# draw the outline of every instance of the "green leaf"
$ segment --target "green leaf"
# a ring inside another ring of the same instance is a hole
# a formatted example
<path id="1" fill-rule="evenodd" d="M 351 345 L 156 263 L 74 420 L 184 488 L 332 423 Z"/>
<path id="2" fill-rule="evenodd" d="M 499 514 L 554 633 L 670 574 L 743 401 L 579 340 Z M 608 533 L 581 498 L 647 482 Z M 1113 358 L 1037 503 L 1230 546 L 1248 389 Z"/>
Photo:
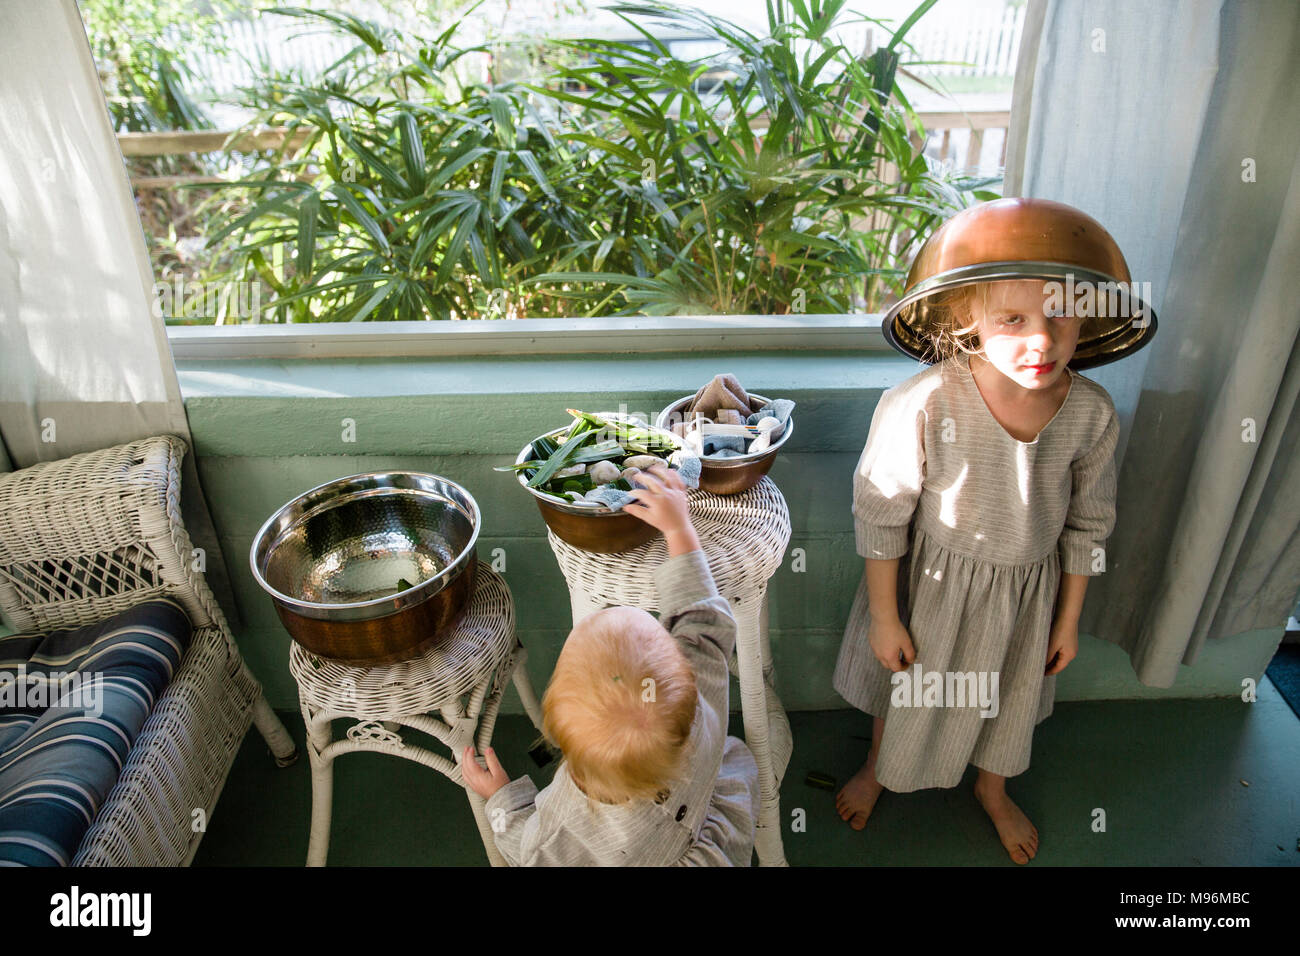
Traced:
<path id="1" fill-rule="evenodd" d="M 569 459 L 567 464 L 590 463 L 625 456 L 627 451 L 618 441 L 608 440 L 583 449 Z"/>
<path id="2" fill-rule="evenodd" d="M 336 184 L 331 187 L 331 191 L 347 209 L 358 223 L 385 253 L 391 253 L 391 248 L 385 235 L 379 223 L 365 211 L 355 197 L 342 184 Z"/>
<path id="3" fill-rule="evenodd" d="M 448 165 L 442 168 L 426 186 L 426 190 L 439 188 L 449 180 L 459 171 L 493 150 L 483 147 L 476 147 L 469 150 Z"/>
<path id="4" fill-rule="evenodd" d="M 651 289 L 659 288 L 662 284 L 653 279 L 633 275 L 614 273 L 577 272 L 561 272 L 557 273 L 547 273 L 524 280 L 524 284 L 535 284 L 545 282 L 615 283 Z"/>
<path id="5" fill-rule="evenodd" d="M 469 236 L 477 226 L 479 208 L 474 208 L 472 212 L 462 217 L 439 267 L 436 278 L 437 285 L 444 285 L 448 280 L 468 241 Z"/>
<path id="6" fill-rule="evenodd" d="M 403 287 L 405 283 L 400 280 L 394 280 L 383 284 L 371 294 L 359 311 L 349 317 L 349 321 L 355 322 L 362 321 L 381 303 L 387 299 L 394 292 Z"/>
<path id="7" fill-rule="evenodd" d="M 298 227 L 296 267 L 299 276 L 305 279 L 310 277 L 315 254 L 316 226 L 320 208 L 319 194 L 312 192 L 300 205 L 298 213 Z"/>
<path id="8" fill-rule="evenodd" d="M 398 114 L 399 129 L 404 160 L 408 177 L 415 191 L 422 191 L 424 187 L 426 160 L 420 130 L 413 114 L 407 111 L 403 111 Z"/>
<path id="9" fill-rule="evenodd" d="M 381 160 L 378 155 L 363 145 L 353 136 L 341 133 L 340 137 L 348 146 L 363 162 L 367 168 L 378 174 L 381 179 L 400 194 L 405 195 L 411 193 L 411 186 L 390 166 Z"/>
<path id="10" fill-rule="evenodd" d="M 614 243 L 616 237 L 608 236 L 601 241 L 592 260 L 592 267 L 598 271 L 601 267 Z"/>
<path id="11" fill-rule="evenodd" d="M 271 308 L 314 297 L 320 297 L 322 293 L 353 286 L 372 284 L 375 280 L 375 275 L 358 275 L 335 281 L 312 286 L 287 295 L 279 295 L 266 308 Z"/>
<path id="12" fill-rule="evenodd" d="M 208 248 L 215 246 L 218 242 L 239 229 L 245 229 L 257 220 L 275 211 L 282 209 L 296 194 L 291 192 L 280 194 L 255 204 L 248 212 L 232 221 L 209 238 L 206 244 Z"/>
<path id="13" fill-rule="evenodd" d="M 509 102 L 506 97 L 499 93 L 494 92 L 488 95 L 489 109 L 493 120 L 498 141 L 504 147 L 513 146 L 515 139 L 515 130 Z"/>
<path id="14" fill-rule="evenodd" d="M 934 6 L 937 0 L 924 0 L 903 22 L 894 33 L 892 40 L 886 49 L 892 52 L 915 23 Z"/>
<path id="15" fill-rule="evenodd" d="M 471 252 L 471 256 L 479 275 L 480 283 L 487 283 L 488 279 L 493 280 L 491 285 L 499 285 L 499 277 L 489 260 L 483 239 L 475 228 L 468 235 L 468 244 Z"/>
<path id="16" fill-rule="evenodd" d="M 505 168 L 509 158 L 509 152 L 505 150 L 498 150 L 494 160 L 489 189 L 489 208 L 494 211 L 498 209 L 501 198 L 501 191 L 504 178 Z"/>
<path id="17" fill-rule="evenodd" d="M 544 484 L 551 479 L 555 472 L 571 463 L 569 459 L 581 445 L 588 441 L 593 436 L 590 431 L 575 433 L 555 452 L 528 482 L 527 487 L 536 488 Z"/>
<path id="18" fill-rule="evenodd" d="M 533 153 L 529 150 L 518 150 L 517 154 L 524 166 L 549 198 L 557 200 L 558 197 Z"/>

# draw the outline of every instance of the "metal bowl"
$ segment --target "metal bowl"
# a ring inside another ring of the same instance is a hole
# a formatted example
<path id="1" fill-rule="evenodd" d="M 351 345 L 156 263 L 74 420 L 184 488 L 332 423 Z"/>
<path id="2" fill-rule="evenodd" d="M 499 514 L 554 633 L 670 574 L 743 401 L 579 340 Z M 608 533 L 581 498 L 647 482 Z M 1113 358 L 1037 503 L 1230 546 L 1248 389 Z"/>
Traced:
<path id="1" fill-rule="evenodd" d="M 374 472 L 345 477 L 318 486 L 287 503 L 263 524 L 249 551 L 254 579 L 271 597 L 282 622 L 294 640 L 318 655 L 356 664 L 386 663 L 416 656 L 449 634 L 468 606 L 473 586 L 481 513 L 467 490 L 440 476 L 414 472 Z M 403 589 L 397 584 L 402 577 L 413 586 Z"/>
<path id="2" fill-rule="evenodd" d="M 794 433 L 793 414 L 787 421 L 780 438 L 765 451 L 729 458 L 701 457 L 702 469 L 700 486 L 703 490 L 720 495 L 732 495 L 748 490 L 758 483 L 769 471 L 780 449 Z M 686 408 L 696 395 L 690 394 L 665 407 L 656 420 L 656 426 L 666 430 L 673 424 L 684 420 Z M 752 412 L 757 412 L 770 403 L 770 399 L 748 392 Z"/>
<path id="3" fill-rule="evenodd" d="M 630 550 L 652 540 L 660 531 L 631 513 L 623 511 L 612 511 L 604 506 L 580 506 L 527 486 L 527 478 L 521 470 L 517 474 L 519 484 L 531 493 L 547 526 L 563 541 L 581 549 L 597 553 L 615 553 Z M 532 444 L 540 437 L 555 438 L 568 432 L 571 424 L 538 435 L 523 446 L 514 464 L 521 464 L 533 458 Z M 637 418 L 621 414 L 599 413 L 605 418 L 636 422 L 652 430 L 666 431 Z M 676 448 L 682 447 L 682 439 L 667 431 Z"/>
<path id="4" fill-rule="evenodd" d="M 1064 203 L 1034 198 L 1005 198 L 971 206 L 948 219 L 924 243 L 909 271 L 904 296 L 890 308 L 881 326 L 889 343 L 904 354 L 928 362 L 934 361 L 926 330 L 930 326 L 932 297 L 947 290 L 979 282 L 1024 279 L 1039 279 L 1108 288 L 1121 283 L 1128 289 L 1131 275 L 1117 243 L 1097 220 Z M 1080 338 L 1069 366 L 1079 370 L 1115 361 L 1144 347 L 1156 333 L 1157 321 L 1150 304 L 1133 295 L 1127 299 L 1128 308 L 1104 320 L 1091 321 Z"/>

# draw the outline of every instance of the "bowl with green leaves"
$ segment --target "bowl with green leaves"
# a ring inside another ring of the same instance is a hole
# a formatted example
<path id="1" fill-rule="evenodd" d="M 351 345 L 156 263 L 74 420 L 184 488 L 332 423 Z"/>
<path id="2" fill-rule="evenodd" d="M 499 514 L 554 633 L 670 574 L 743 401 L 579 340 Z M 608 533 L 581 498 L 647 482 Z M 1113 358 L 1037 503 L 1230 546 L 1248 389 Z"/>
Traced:
<path id="1" fill-rule="evenodd" d="M 624 552 L 650 541 L 659 533 L 657 529 L 621 507 L 611 507 L 609 503 L 634 490 L 636 475 L 659 464 L 674 467 L 684 442 L 671 431 L 653 426 L 638 417 L 619 413 L 590 413 L 567 408 L 574 421 L 533 438 L 520 451 L 514 464 L 494 470 L 516 472 L 519 484 L 531 493 L 548 527 L 560 539 L 576 547 L 599 553 Z"/>

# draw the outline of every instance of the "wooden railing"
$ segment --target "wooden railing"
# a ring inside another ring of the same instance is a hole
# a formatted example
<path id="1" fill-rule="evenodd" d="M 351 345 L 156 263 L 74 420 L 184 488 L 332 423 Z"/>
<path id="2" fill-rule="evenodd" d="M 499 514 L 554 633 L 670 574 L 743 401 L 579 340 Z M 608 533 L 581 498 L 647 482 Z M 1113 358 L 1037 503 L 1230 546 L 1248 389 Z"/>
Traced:
<path id="1" fill-rule="evenodd" d="M 251 131 L 179 131 L 132 133 L 117 133 L 117 139 L 123 156 L 130 158 L 189 155 L 202 153 L 231 151 L 242 152 L 278 149 L 287 145 L 291 149 L 301 145 L 310 136 L 310 131 L 301 128 L 290 133 L 286 128 L 277 127 Z M 184 184 L 228 182 L 217 176 L 180 175 L 176 176 L 132 176 L 131 181 L 135 188 L 166 188 Z"/>
<path id="2" fill-rule="evenodd" d="M 941 161 L 946 160 L 951 146 L 951 136 L 954 130 L 969 129 L 970 133 L 965 160 L 960 167 L 970 169 L 978 168 L 986 130 L 1003 130 L 998 167 L 1004 167 L 1006 154 L 1006 132 L 1009 126 L 1010 110 L 997 111 L 945 112 L 918 113 L 923 125 L 930 136 L 941 134 L 939 157 Z"/>

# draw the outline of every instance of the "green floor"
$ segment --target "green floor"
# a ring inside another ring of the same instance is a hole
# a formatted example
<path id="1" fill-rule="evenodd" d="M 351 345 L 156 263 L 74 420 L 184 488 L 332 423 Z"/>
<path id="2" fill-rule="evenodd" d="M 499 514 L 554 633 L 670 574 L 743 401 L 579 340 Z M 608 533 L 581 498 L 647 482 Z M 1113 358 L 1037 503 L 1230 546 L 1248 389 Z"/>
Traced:
<path id="1" fill-rule="evenodd" d="M 1039 865 L 1300 865 L 1300 722 L 1265 678 L 1256 704 L 1231 700 L 1062 703 L 1036 733 L 1032 768 L 1008 788 L 1041 832 Z M 791 865 L 1011 865 L 971 793 L 974 769 L 958 789 L 884 795 L 866 831 L 854 834 L 835 816 L 832 793 L 806 786 L 805 774 L 812 769 L 846 780 L 864 758 L 870 720 L 854 710 L 791 714 L 796 750 L 781 793 L 786 853 Z M 333 865 L 487 865 L 464 793 L 433 770 L 378 754 L 348 754 L 336 761 L 334 812 L 329 862 Z M 198 865 L 300 865 L 305 861 L 311 796 L 306 757 L 289 769 L 276 769 L 256 732 L 249 732 L 194 862 Z M 525 753 L 535 734 L 523 717 L 505 716 L 499 722 L 494 743 L 507 769 L 515 775 L 536 769 Z M 301 745 L 304 728 L 297 714 L 280 715 Z M 804 832 L 790 831 L 797 809 L 806 810 Z M 1096 810 L 1105 810 L 1105 832 L 1093 832 Z M 532 774 L 541 786 L 546 771 Z"/>

